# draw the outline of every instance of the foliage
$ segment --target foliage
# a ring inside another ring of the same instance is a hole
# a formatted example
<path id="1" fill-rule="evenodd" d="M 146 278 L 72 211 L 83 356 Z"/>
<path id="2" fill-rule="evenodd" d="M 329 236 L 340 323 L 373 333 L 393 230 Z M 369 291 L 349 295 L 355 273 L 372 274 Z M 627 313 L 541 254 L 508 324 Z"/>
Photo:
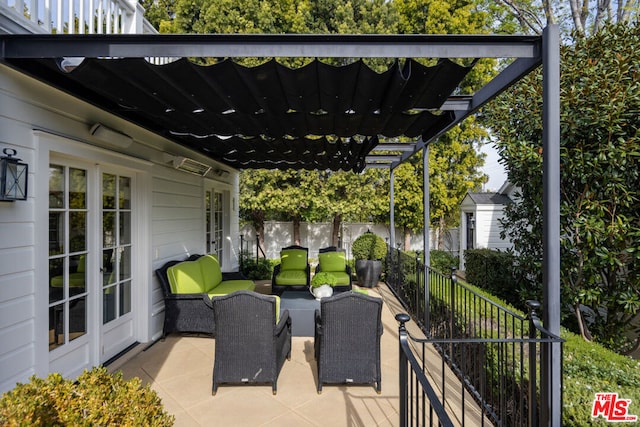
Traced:
<path id="1" fill-rule="evenodd" d="M 445 274 L 449 274 L 452 267 L 457 267 L 459 264 L 459 258 L 446 251 L 440 250 L 430 250 L 430 267 L 435 270 L 441 273 Z"/>
<path id="2" fill-rule="evenodd" d="M 337 280 L 335 276 L 328 272 L 324 272 L 320 271 L 322 272 L 315 273 L 311 280 L 311 286 L 314 288 L 319 287 L 326 284 L 327 285 L 334 286 L 337 284 Z"/>
<path id="3" fill-rule="evenodd" d="M 513 257 L 510 253 L 487 249 L 472 249 L 464 251 L 466 280 L 515 306 L 523 307 L 526 300 L 522 298 L 518 288 L 518 282 L 514 278 L 514 261 Z"/>
<path id="4" fill-rule="evenodd" d="M 563 345 L 563 376 L 562 387 L 563 417 L 562 426 L 581 426 L 598 424 L 603 420 L 591 419 L 591 409 L 596 392 L 616 392 L 621 399 L 631 399 L 629 414 L 640 415 L 640 361 L 616 353 L 594 342 L 586 342 L 580 336 L 561 328 L 561 337 L 566 341 Z M 479 311 L 473 310 L 473 304 L 467 312 L 474 316 L 475 321 L 464 316 L 457 317 L 458 327 L 464 329 L 470 323 L 480 324 L 490 319 L 496 320 L 502 316 L 497 310 Z M 500 306 L 504 307 L 522 317 L 526 317 L 525 313 L 498 297 L 471 285 L 464 285 L 474 292 Z M 495 358 L 496 345 L 487 345 L 482 358 Z M 441 300 L 448 306 L 450 299 L 447 286 L 442 294 L 436 297 Z M 467 305 L 468 302 L 461 291 L 455 294 L 458 300 L 455 304 Z M 485 374 L 489 377 L 499 374 L 494 368 Z M 523 332 L 516 327 L 513 331 L 518 336 Z"/>
<path id="5" fill-rule="evenodd" d="M 564 345 L 563 358 L 563 426 L 580 426 L 596 424 L 598 420 L 591 419 L 591 408 L 596 392 L 617 392 L 620 398 L 631 400 L 628 410 L 629 414 L 640 415 L 640 362 L 618 354 L 594 343 L 585 342 L 580 336 L 567 332 L 563 332 L 562 336 L 566 341 Z"/>
<path id="6" fill-rule="evenodd" d="M 574 317 L 575 330 L 588 339 L 593 338 L 614 349 L 619 345 L 624 330 L 640 307 L 640 114 L 640 73 L 637 53 L 640 49 L 640 26 L 609 26 L 590 38 L 578 38 L 574 45 L 561 50 L 561 138 L 560 142 L 561 166 L 561 284 L 564 315 Z M 518 201 L 505 209 L 505 232 L 509 235 L 520 258 L 521 281 L 530 289 L 540 289 L 542 250 L 542 97 L 541 72 L 530 75 L 484 111 L 485 119 L 499 138 L 496 144 L 508 169 L 509 180 L 519 188 Z M 584 318 L 585 306 L 591 315 L 589 319 Z"/>
<path id="7" fill-rule="evenodd" d="M 351 250 L 353 255 L 356 260 L 382 260 L 387 255 L 387 246 L 383 238 L 371 232 L 368 232 L 361 235 L 354 240 Z"/>
<path id="8" fill-rule="evenodd" d="M 249 280 L 265 280 L 271 278 L 273 270 L 273 261 L 268 259 L 262 258 L 254 259 L 256 258 L 251 257 L 245 252 L 242 256 L 242 264 L 241 271 Z"/>
<path id="9" fill-rule="evenodd" d="M 608 0 L 588 1 L 577 1 L 561 2 L 550 0 L 499 0 L 494 7 L 490 9 L 494 14 L 494 20 L 502 22 L 497 28 L 509 29 L 513 32 L 518 32 L 542 34 L 544 27 L 550 24 L 558 24 L 566 34 L 592 35 L 603 29 L 607 24 L 636 22 L 638 17 L 637 0 L 620 0 L 613 2 Z M 521 31 L 514 31 L 513 17 L 518 23 Z"/>
<path id="10" fill-rule="evenodd" d="M 45 380 L 33 375 L 28 383 L 20 383 L 12 390 L 3 394 L 0 404 L 0 426 L 59 426 L 63 425 L 84 426 L 104 425 L 133 426 L 172 426 L 175 418 L 164 411 L 159 397 L 148 385 L 143 386 L 139 378 L 134 378 L 125 382 L 121 372 L 111 375 L 102 367 L 96 367 L 81 374 L 76 381 L 62 378 L 61 374 L 51 373 Z"/>

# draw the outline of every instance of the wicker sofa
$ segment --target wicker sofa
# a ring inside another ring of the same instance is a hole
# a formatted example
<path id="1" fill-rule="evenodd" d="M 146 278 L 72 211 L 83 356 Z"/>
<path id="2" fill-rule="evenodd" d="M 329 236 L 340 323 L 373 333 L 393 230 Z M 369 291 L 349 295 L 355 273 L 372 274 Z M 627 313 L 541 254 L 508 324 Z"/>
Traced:
<path id="1" fill-rule="evenodd" d="M 247 279 L 240 272 L 225 273 L 221 271 L 219 262 L 215 255 L 194 255 L 183 261 L 171 260 L 156 270 L 156 275 L 160 283 L 164 297 L 165 305 L 165 317 L 163 329 L 163 336 L 176 332 L 203 333 L 214 335 L 214 321 L 211 298 L 228 294 L 238 290 L 255 290 L 255 283 Z"/>

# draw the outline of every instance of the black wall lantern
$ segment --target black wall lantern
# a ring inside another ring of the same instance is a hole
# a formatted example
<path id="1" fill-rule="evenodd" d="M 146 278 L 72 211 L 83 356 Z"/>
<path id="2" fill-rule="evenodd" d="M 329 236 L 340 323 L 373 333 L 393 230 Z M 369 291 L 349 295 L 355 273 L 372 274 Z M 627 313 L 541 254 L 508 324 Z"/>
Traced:
<path id="1" fill-rule="evenodd" d="M 5 156 L 0 157 L 0 174 L 1 179 L 0 186 L 0 201 L 27 200 L 28 169 L 28 165 L 13 157 L 18 153 L 15 149 L 6 148 L 2 151 Z"/>

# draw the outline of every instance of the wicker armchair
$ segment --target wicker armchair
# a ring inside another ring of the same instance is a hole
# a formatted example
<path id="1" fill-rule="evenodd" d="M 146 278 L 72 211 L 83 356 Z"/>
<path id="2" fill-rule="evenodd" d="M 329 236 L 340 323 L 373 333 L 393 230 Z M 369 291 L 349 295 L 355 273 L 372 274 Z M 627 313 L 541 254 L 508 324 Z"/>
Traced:
<path id="1" fill-rule="evenodd" d="M 212 300 L 215 323 L 215 349 L 212 394 L 216 394 L 218 386 L 223 383 L 245 384 L 250 383 L 271 383 L 273 395 L 277 394 L 277 378 L 285 360 L 291 358 L 291 321 L 287 309 L 280 313 L 278 322 L 276 324 L 277 306 L 275 296 L 262 295 L 252 291 L 238 291 Z"/>
<path id="2" fill-rule="evenodd" d="M 377 393 L 381 393 L 380 340 L 383 330 L 381 318 L 382 299 L 355 292 L 344 292 L 329 298 L 321 299 L 321 309 L 316 311 L 315 318 L 316 324 L 314 345 L 318 371 L 317 392 L 321 394 L 323 384 L 328 383 L 351 384 L 375 384 Z"/>
<path id="3" fill-rule="evenodd" d="M 333 286 L 335 292 L 343 292 L 352 290 L 352 273 L 351 268 L 346 262 L 345 251 L 334 246 L 330 246 L 328 247 L 319 249 L 318 264 L 314 273 L 318 273 L 322 271 L 330 273 L 337 279 L 337 284 Z"/>
<path id="4" fill-rule="evenodd" d="M 272 277 L 272 294 L 280 295 L 286 290 L 308 291 L 310 283 L 310 266 L 308 262 L 308 248 L 297 245 L 293 245 L 281 249 L 280 256 L 281 263 L 274 266 Z"/>

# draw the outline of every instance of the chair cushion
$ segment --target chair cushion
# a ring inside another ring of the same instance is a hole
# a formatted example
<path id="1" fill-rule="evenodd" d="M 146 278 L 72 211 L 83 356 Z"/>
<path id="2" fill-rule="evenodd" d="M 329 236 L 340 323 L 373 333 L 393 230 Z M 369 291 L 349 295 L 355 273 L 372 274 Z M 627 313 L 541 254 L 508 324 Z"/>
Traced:
<path id="1" fill-rule="evenodd" d="M 302 249 L 288 249 L 281 252 L 281 271 L 292 270 L 305 270 L 308 264 L 307 257 L 307 251 Z"/>
<path id="2" fill-rule="evenodd" d="M 208 292 L 209 297 L 220 296 L 228 294 L 237 291 L 242 290 L 246 290 L 253 291 L 255 288 L 255 283 L 250 280 L 227 280 L 219 283 L 212 291 Z"/>
<path id="3" fill-rule="evenodd" d="M 196 261 L 184 261 L 167 269 L 167 275 L 172 292 L 176 294 L 205 293 L 205 291 L 200 262 Z"/>
<path id="4" fill-rule="evenodd" d="M 319 253 L 319 263 L 321 271 L 332 272 L 345 272 L 346 268 L 346 261 L 344 252 L 339 252 L 334 252 Z"/>
<path id="5" fill-rule="evenodd" d="M 339 285 L 349 285 L 350 283 L 350 279 L 349 275 L 345 272 L 334 271 L 330 271 L 329 273 L 336 278 L 337 282 L 334 286 Z"/>
<path id="6" fill-rule="evenodd" d="M 286 270 L 280 272 L 275 279 L 275 283 L 278 285 L 307 285 L 307 278 L 306 271 L 302 270 Z"/>
<path id="7" fill-rule="evenodd" d="M 222 282 L 222 274 L 220 265 L 218 259 L 215 255 L 210 254 L 208 255 L 204 255 L 197 260 L 200 266 L 203 282 L 204 292 L 208 293 L 213 292 L 216 287 Z"/>

